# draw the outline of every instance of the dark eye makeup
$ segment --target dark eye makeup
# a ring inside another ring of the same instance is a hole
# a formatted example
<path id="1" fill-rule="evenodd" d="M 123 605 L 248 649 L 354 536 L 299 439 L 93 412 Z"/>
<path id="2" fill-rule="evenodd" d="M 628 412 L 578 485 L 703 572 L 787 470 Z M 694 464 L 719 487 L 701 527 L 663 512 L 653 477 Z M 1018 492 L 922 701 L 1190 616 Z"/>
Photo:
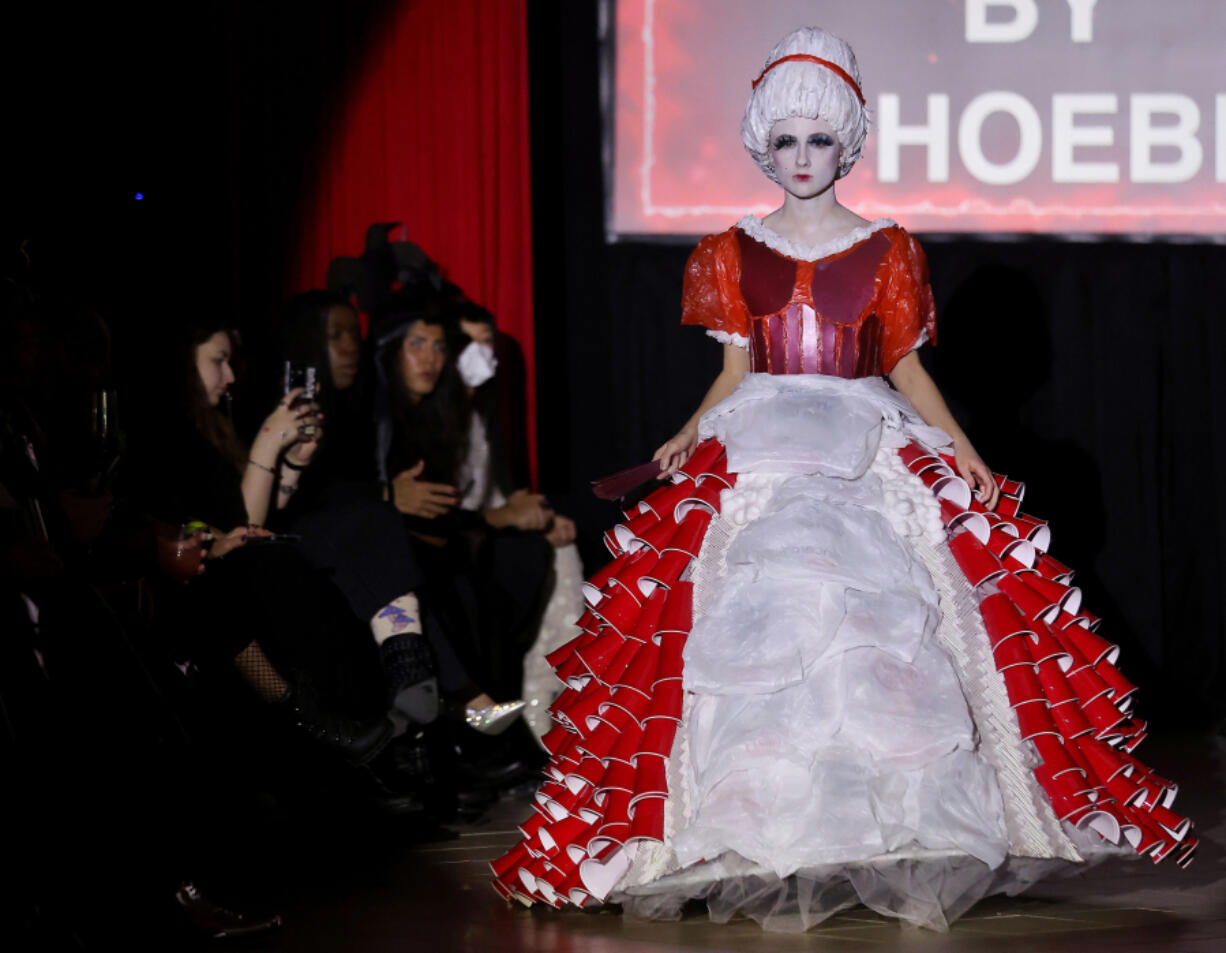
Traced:
<path id="1" fill-rule="evenodd" d="M 808 144 L 815 147 L 828 148 L 835 144 L 833 137 L 825 133 L 815 133 L 808 138 Z M 776 151 L 792 147 L 798 143 L 796 137 L 788 134 L 778 136 L 771 144 Z"/>

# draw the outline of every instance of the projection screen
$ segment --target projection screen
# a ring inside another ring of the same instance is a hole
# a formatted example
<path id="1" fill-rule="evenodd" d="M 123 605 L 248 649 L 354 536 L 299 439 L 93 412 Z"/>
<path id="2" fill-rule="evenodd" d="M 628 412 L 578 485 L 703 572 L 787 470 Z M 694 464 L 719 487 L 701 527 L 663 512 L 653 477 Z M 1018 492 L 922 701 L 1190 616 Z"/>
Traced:
<path id="1" fill-rule="evenodd" d="M 952 233 L 1207 236 L 1219 241 L 1226 230 L 1226 0 L 624 0 L 615 0 L 609 235 L 693 235 L 719 230 L 747 212 L 762 214 L 779 205 L 778 191 L 755 167 L 740 145 L 739 122 L 750 87 L 775 42 L 797 25 L 821 25 L 848 40 L 857 52 L 873 122 L 864 156 L 838 187 L 839 199 L 868 218 L 891 216 L 916 232 Z"/>

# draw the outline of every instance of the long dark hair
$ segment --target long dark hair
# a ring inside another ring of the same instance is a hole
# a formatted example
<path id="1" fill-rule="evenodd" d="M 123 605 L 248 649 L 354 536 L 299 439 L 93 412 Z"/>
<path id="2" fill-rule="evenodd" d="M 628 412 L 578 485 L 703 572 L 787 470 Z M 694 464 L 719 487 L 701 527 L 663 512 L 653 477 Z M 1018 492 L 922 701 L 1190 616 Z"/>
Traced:
<path id="1" fill-rule="evenodd" d="M 182 387 L 180 398 L 186 415 L 196 429 L 215 450 L 241 473 L 245 468 L 247 450 L 238 436 L 229 413 L 209 404 L 197 367 L 196 354 L 198 348 L 218 333 L 225 333 L 230 341 L 232 362 L 240 341 L 237 331 L 219 319 L 202 319 L 191 323 L 184 333 Z"/>
<path id="2" fill-rule="evenodd" d="M 454 355 L 450 353 L 433 392 L 414 402 L 405 384 L 401 370 L 401 348 L 408 333 L 418 322 L 448 330 L 448 324 L 441 309 L 427 305 L 385 312 L 379 321 L 378 364 L 382 395 L 378 405 L 379 467 L 382 478 L 389 479 L 420 460 L 424 461 L 423 479 L 453 483 L 468 452 L 471 409 L 466 390 L 455 367 Z"/>

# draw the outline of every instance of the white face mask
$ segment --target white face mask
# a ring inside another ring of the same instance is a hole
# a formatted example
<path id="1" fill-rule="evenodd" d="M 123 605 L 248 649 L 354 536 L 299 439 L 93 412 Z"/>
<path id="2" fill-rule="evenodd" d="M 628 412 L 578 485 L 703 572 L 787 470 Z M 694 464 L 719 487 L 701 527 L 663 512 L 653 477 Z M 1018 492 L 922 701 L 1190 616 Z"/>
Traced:
<path id="1" fill-rule="evenodd" d="M 461 353 L 457 361 L 457 369 L 465 385 L 474 389 L 494 377 L 498 362 L 492 345 L 471 340 Z"/>

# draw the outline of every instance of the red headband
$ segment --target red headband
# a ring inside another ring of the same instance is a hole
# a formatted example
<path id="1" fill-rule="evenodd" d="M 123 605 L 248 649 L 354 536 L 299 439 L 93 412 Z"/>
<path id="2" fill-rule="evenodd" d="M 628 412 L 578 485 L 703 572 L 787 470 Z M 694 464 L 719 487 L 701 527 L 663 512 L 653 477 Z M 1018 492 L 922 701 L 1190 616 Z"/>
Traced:
<path id="1" fill-rule="evenodd" d="M 858 84 L 848 72 L 835 63 L 809 54 L 798 53 L 784 56 L 769 64 L 752 83 L 752 88 L 756 89 L 769 71 L 783 63 L 794 61 L 802 61 L 814 63 L 830 70 L 846 82 L 854 92 L 862 105 L 867 104 Z"/>

